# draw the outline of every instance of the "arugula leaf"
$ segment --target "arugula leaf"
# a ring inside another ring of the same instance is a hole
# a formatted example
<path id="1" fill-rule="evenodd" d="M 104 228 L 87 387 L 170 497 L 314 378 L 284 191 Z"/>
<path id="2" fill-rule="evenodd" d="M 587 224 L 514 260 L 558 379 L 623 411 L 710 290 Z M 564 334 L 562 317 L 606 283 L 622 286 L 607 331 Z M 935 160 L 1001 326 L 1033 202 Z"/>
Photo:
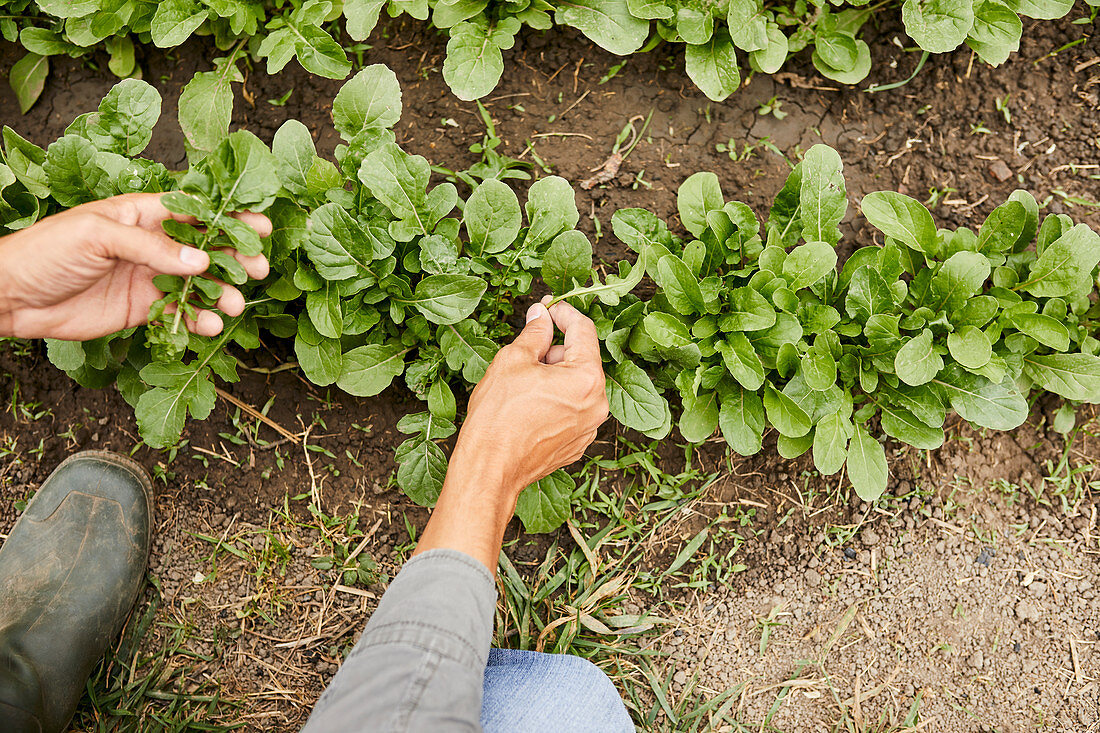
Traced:
<path id="1" fill-rule="evenodd" d="M 350 394 L 357 396 L 371 396 L 379 394 L 391 384 L 394 378 L 401 375 L 405 367 L 404 357 L 408 350 L 397 344 L 367 345 L 350 350 L 343 355 L 343 362 L 340 375 L 337 380 L 337 385 Z"/>
<path id="2" fill-rule="evenodd" d="M 902 408 L 879 402 L 882 429 L 887 435 L 920 449 L 933 450 L 940 447 L 944 441 L 944 434 L 942 428 L 928 426 L 916 418 L 913 414 Z"/>
<path id="3" fill-rule="evenodd" d="M 791 290 L 800 290 L 816 283 L 828 273 L 834 271 L 837 260 L 836 252 L 833 246 L 823 241 L 810 241 L 793 249 L 783 261 L 782 269 L 783 275 Z"/>
<path id="4" fill-rule="evenodd" d="M 625 0 L 561 0 L 555 4 L 555 23 L 575 27 L 591 40 L 609 52 L 620 55 L 632 54 L 642 46 L 649 34 L 649 22 L 632 16 Z"/>
<path id="5" fill-rule="evenodd" d="M 933 254 L 936 242 L 936 228 L 930 213 L 921 203 L 905 195 L 892 192 L 874 192 L 865 196 L 861 204 L 862 211 L 867 220 L 887 236 L 895 239 L 907 246 L 927 254 Z"/>
<path id="6" fill-rule="evenodd" d="M 400 85 L 393 71 L 381 64 L 373 64 L 361 70 L 343 85 L 333 101 L 332 116 L 335 128 L 345 139 L 350 140 L 366 131 L 391 128 L 400 120 L 402 109 L 402 94 Z"/>
<path id="7" fill-rule="evenodd" d="M 71 134 L 64 136 L 53 143 L 47 149 L 43 169 L 48 179 L 51 194 L 62 206 L 71 207 L 97 199 L 109 194 L 104 185 L 106 181 L 106 173 L 97 163 L 97 148 L 86 138 Z"/>
<path id="8" fill-rule="evenodd" d="M 843 174 L 843 165 L 838 153 L 827 145 L 818 144 L 811 147 L 804 157 L 802 163 L 802 173 L 799 198 L 802 236 L 807 242 L 823 242 L 835 247 L 841 236 L 838 225 L 843 219 L 847 210 L 846 189 Z"/>
<path id="9" fill-rule="evenodd" d="M 957 252 L 948 258 L 931 280 L 931 302 L 927 304 L 935 311 L 954 311 L 962 306 L 975 294 L 980 290 L 990 275 L 990 267 L 988 259 L 984 256 L 975 252 Z"/>
<path id="10" fill-rule="evenodd" d="M 709 99 L 716 101 L 722 101 L 739 88 L 741 81 L 734 45 L 726 29 L 718 29 L 707 41 L 696 45 L 688 44 L 685 51 L 685 69 L 688 76 Z"/>
<path id="11" fill-rule="evenodd" d="M 638 366 L 630 361 L 609 366 L 606 370 L 606 387 L 610 413 L 625 426 L 646 434 L 660 430 L 670 417 L 669 404 L 657 391 L 648 375 Z"/>
<path id="12" fill-rule="evenodd" d="M 346 21 L 346 29 L 348 34 L 353 40 L 362 41 L 366 39 L 374 29 L 377 23 L 381 9 L 386 4 L 384 0 L 344 0 L 343 10 Z"/>
<path id="13" fill-rule="evenodd" d="M 147 146 L 152 136 L 153 128 L 159 118 L 161 109 L 161 98 L 158 92 L 146 82 L 135 79 L 126 79 L 115 85 L 102 101 L 97 112 L 92 114 L 87 120 L 86 133 L 99 149 L 129 157 L 140 154 Z"/>
<path id="14" fill-rule="evenodd" d="M 1037 297 L 1061 297 L 1087 291 L 1090 287 L 1092 271 L 1100 261 L 1100 236 L 1086 224 L 1078 224 L 1060 236 L 1043 250 L 1039 257 L 1031 264 L 1027 280 L 1016 287 Z"/>
<path id="15" fill-rule="evenodd" d="M 300 322 L 299 329 L 294 345 L 295 354 L 300 366 L 308 379 L 317 386 L 326 386 L 336 383 L 343 371 L 343 356 L 339 339 L 327 338 L 319 335 L 310 323 L 308 331 Z M 308 318 L 303 315 L 303 319 L 308 323 Z"/>
<path id="16" fill-rule="evenodd" d="M 765 373 L 759 357 L 752 345 L 742 332 L 733 332 L 728 335 L 725 341 L 719 342 L 718 346 L 724 365 L 731 375 L 747 390 L 756 391 L 762 386 L 765 380 Z"/>
<path id="17" fill-rule="evenodd" d="M 1040 314 L 1028 313 L 1011 313 L 1007 318 L 1015 328 L 1033 338 L 1040 343 L 1057 351 L 1065 351 L 1069 349 L 1071 343 L 1069 330 L 1058 320 L 1052 317 Z"/>
<path id="18" fill-rule="evenodd" d="M 1093 403 L 1100 402 L 1100 357 L 1090 354 L 1079 353 L 1073 354 L 1038 355 L 1033 354 L 1023 357 L 1023 373 L 1042 389 L 1075 401 Z"/>
<path id="19" fill-rule="evenodd" d="M 181 45 L 196 32 L 209 16 L 209 10 L 196 0 L 164 0 L 157 4 L 155 13 L 150 23 L 149 29 L 153 43 L 160 48 L 170 48 Z"/>
<path id="20" fill-rule="evenodd" d="M 443 67 L 443 76 L 451 90 L 461 99 L 468 101 L 480 98 L 490 93 L 496 86 L 504 70 L 502 51 L 512 48 L 516 34 L 520 28 L 520 22 L 514 18 L 505 18 L 493 26 L 485 17 L 476 17 L 470 21 L 459 23 L 452 28 Z"/>
<path id="21" fill-rule="evenodd" d="M 398 431 L 413 435 L 398 447 L 395 457 L 398 464 L 397 481 L 403 492 L 416 503 L 422 506 L 434 506 L 442 489 L 448 462 L 442 450 L 434 441 L 448 437 L 455 432 L 455 426 L 449 421 L 433 415 L 428 411 L 404 416 L 398 423 Z"/>
<path id="22" fill-rule="evenodd" d="M 1026 420 L 1028 412 L 1027 402 L 1008 380 L 998 383 L 981 376 L 964 371 L 950 364 L 935 382 L 943 390 L 953 409 L 961 416 L 973 424 L 998 430 L 1009 430 L 1019 426 Z"/>
<path id="23" fill-rule="evenodd" d="M 141 395 L 135 408 L 139 430 L 144 442 L 152 448 L 167 448 L 178 442 L 184 428 L 187 415 L 199 420 L 207 418 L 215 406 L 216 394 L 211 376 L 214 371 L 224 378 L 233 374 L 233 368 L 224 364 L 226 360 L 233 361 L 222 350 L 240 321 L 236 320 L 226 325 L 221 336 L 204 346 L 192 363 L 152 362 L 140 370 L 140 379 L 151 388 Z"/>
<path id="24" fill-rule="evenodd" d="M 214 59 L 215 70 L 210 72 L 198 72 L 185 86 L 180 96 L 178 119 L 188 145 L 200 158 L 214 149 L 227 135 L 232 116 L 233 102 L 232 82 L 243 83 L 244 78 L 236 64 L 235 57 Z"/>
<path id="25" fill-rule="evenodd" d="M 716 393 L 711 390 L 697 396 L 685 395 L 683 399 L 683 410 L 678 425 L 681 433 L 686 440 L 692 443 L 701 443 L 712 435 L 719 426 L 719 406 Z"/>
<path id="26" fill-rule="evenodd" d="M 749 287 L 742 287 L 730 291 L 728 304 L 724 308 L 719 320 L 719 326 L 724 332 L 729 333 L 740 331 L 758 331 L 770 328 L 776 323 L 777 318 L 775 310 L 761 294 Z"/>
<path id="27" fill-rule="evenodd" d="M 9 83 L 16 96 L 22 114 L 26 114 L 40 96 L 44 88 L 49 71 L 49 64 L 48 57 L 29 52 L 13 65 L 9 74 Z"/>
<path id="28" fill-rule="evenodd" d="M 461 370 L 464 379 L 471 384 L 479 382 L 498 350 L 497 345 L 485 336 L 476 322 L 469 320 L 464 320 L 454 324 L 441 327 L 439 339 L 440 347 L 445 356 L 448 366 L 453 370 Z"/>
<path id="29" fill-rule="evenodd" d="M 801 407 L 785 394 L 776 390 L 770 385 L 765 385 L 763 404 L 767 414 L 768 420 L 781 434 L 791 438 L 798 438 L 807 434 L 812 427 L 809 417 Z"/>
<path id="30" fill-rule="evenodd" d="M 679 258 L 674 255 L 667 255 L 658 260 L 656 278 L 659 286 L 663 288 L 667 297 L 675 310 L 682 314 L 687 315 L 707 312 L 707 306 L 698 282 L 686 264 Z"/>
<path id="31" fill-rule="evenodd" d="M 734 44 L 739 48 L 748 52 L 763 50 L 769 46 L 769 32 L 768 15 L 759 0 L 730 0 L 727 11 L 727 24 Z"/>
<path id="32" fill-rule="evenodd" d="M 694 236 L 701 237 L 708 227 L 707 216 L 709 212 L 723 210 L 724 200 L 717 175 L 710 172 L 699 172 L 691 175 L 679 187 L 677 195 L 677 204 L 678 212 L 685 228 Z"/>
<path id="33" fill-rule="evenodd" d="M 762 448 L 762 436 L 765 425 L 765 410 L 760 397 L 756 392 L 735 387 L 721 398 L 719 418 L 719 426 L 724 438 L 731 448 L 739 454 L 745 456 L 757 454 Z"/>
<path id="34" fill-rule="evenodd" d="M 919 335 L 906 342 L 898 351 L 895 357 L 894 364 L 895 372 L 902 381 L 911 386 L 919 386 L 932 380 L 943 369 L 944 363 L 942 358 L 933 345 L 933 334 L 931 330 L 925 328 Z"/>
<path id="35" fill-rule="evenodd" d="M 466 275 L 449 274 L 445 275 L 431 275 L 419 281 L 411 298 L 394 297 L 394 301 L 413 306 L 431 322 L 441 325 L 453 325 L 467 318 L 479 304 L 487 288 L 486 282 L 480 278 Z"/>
<path id="36" fill-rule="evenodd" d="M 288 15 L 279 18 L 281 26 L 263 39 L 257 50 L 258 56 L 267 58 L 268 73 L 274 74 L 281 70 L 295 56 L 303 68 L 308 72 L 332 79 L 344 79 L 351 70 L 351 65 L 340 45 L 321 26 L 331 10 L 331 4 L 325 0 L 308 0 Z"/>
<path id="37" fill-rule="evenodd" d="M 1064 17 L 1073 8 L 1074 0 L 1006 0 L 1007 6 L 1024 16 L 1036 19 L 1045 19 L 1050 20 Z"/>
<path id="38" fill-rule="evenodd" d="M 572 492 L 576 489 L 576 481 L 565 471 L 560 469 L 524 489 L 519 495 L 515 511 L 523 523 L 525 531 L 533 533 L 544 533 L 553 531 L 562 525 L 570 517 Z"/>
<path id="39" fill-rule="evenodd" d="M 1017 14 L 1007 5 L 997 0 L 983 0 L 974 5 L 974 22 L 966 39 L 967 45 L 976 52 L 983 61 L 995 67 L 1005 62 L 1009 56 L 1018 51 L 1022 34 L 1022 22 Z"/>
<path id="40" fill-rule="evenodd" d="M 634 289 L 640 282 L 646 270 L 647 257 L 644 253 L 633 267 L 620 262 L 620 273 L 624 267 L 630 268 L 627 272 L 618 276 L 610 275 L 603 284 L 596 281 L 591 286 L 575 288 L 567 293 L 555 297 L 549 305 L 571 298 L 589 295 L 595 295 L 603 304 L 611 306 L 617 305 L 620 299 Z"/>
<path id="41" fill-rule="evenodd" d="M 813 435 L 813 455 L 814 465 L 822 475 L 832 475 L 836 473 L 843 467 L 848 456 L 848 443 L 854 431 L 852 424 L 848 418 L 840 413 L 830 413 L 817 423 Z"/>
<path id="42" fill-rule="evenodd" d="M 370 190 L 374 197 L 383 203 L 398 220 L 400 227 L 390 226 L 391 235 L 399 241 L 408 241 L 417 234 L 429 234 L 426 212 L 426 190 L 430 173 L 429 163 L 423 157 L 407 154 L 394 143 L 386 143 L 369 154 L 363 161 L 358 173 L 360 181 Z"/>
<path id="43" fill-rule="evenodd" d="M 963 43 L 974 24 L 974 4 L 972 0 L 905 0 L 902 7 L 902 16 L 906 31 L 922 49 L 935 53 L 945 53 L 953 50 Z"/>
<path id="44" fill-rule="evenodd" d="M 558 176 L 549 176 L 540 179 L 530 186 L 525 207 L 529 224 L 522 248 L 533 249 L 551 240 L 562 232 L 573 229 L 579 221 L 579 213 L 576 205 L 574 192 L 568 181 Z"/>
<path id="45" fill-rule="evenodd" d="M 501 252 L 513 244 L 519 232 L 522 222 L 520 207 L 516 194 L 504 182 L 494 179 L 488 179 L 480 184 L 472 193 L 463 212 L 463 218 L 470 240 L 470 252 L 476 256 Z"/>
<path id="46" fill-rule="evenodd" d="M 954 332 L 948 335 L 947 343 L 950 354 L 958 363 L 970 370 L 979 369 L 988 363 L 992 355 L 992 348 L 988 337 L 977 327 L 970 325 L 964 325 Z"/>
<path id="47" fill-rule="evenodd" d="M 560 234 L 552 240 L 543 258 L 541 275 L 552 293 L 559 294 L 566 292 L 575 284 L 583 286 L 588 280 L 592 267 L 592 246 L 585 234 L 574 229 Z"/>
<path id="48" fill-rule="evenodd" d="M 881 443 L 870 436 L 863 426 L 856 425 L 850 442 L 846 462 L 849 479 L 858 497 L 864 501 L 873 502 L 883 494 L 887 486 L 888 470 L 884 449 Z"/>
<path id="49" fill-rule="evenodd" d="M 759 73 L 772 74 L 778 72 L 786 61 L 790 50 L 787 37 L 775 23 L 768 23 L 766 34 L 766 47 L 749 53 L 749 63 L 751 68 Z M 731 24 L 731 30 L 735 27 Z M 735 44 L 739 43 L 734 39 Z"/>
<path id="50" fill-rule="evenodd" d="M 343 280 L 370 272 L 373 255 L 370 236 L 363 229 L 346 211 L 336 204 L 328 203 L 315 210 L 311 218 L 311 233 L 304 243 L 307 254 L 321 276 L 331 280 Z"/>

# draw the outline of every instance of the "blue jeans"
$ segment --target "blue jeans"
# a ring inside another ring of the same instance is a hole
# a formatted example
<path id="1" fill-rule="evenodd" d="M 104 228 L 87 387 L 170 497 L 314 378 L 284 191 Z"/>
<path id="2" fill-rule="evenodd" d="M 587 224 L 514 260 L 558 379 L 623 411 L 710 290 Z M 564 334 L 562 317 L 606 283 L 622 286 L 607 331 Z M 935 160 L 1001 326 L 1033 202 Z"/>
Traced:
<path id="1" fill-rule="evenodd" d="M 576 656 L 491 648 L 484 677 L 481 722 L 485 733 L 634 733 L 635 729 L 623 702 L 609 678 L 591 662 Z"/>

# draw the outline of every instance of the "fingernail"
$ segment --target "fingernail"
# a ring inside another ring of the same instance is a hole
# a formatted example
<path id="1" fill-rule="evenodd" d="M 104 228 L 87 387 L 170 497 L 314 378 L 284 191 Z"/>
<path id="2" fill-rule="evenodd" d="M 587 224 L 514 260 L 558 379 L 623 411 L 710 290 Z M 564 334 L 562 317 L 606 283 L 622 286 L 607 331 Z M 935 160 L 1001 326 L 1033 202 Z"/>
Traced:
<path id="1" fill-rule="evenodd" d="M 207 266 L 207 256 L 201 251 L 194 248 L 183 246 L 179 252 L 179 259 L 184 265 L 190 268 L 198 268 Z"/>
<path id="2" fill-rule="evenodd" d="M 553 298 L 552 294 L 547 294 L 540 301 L 540 303 L 547 307 Z"/>
<path id="3" fill-rule="evenodd" d="M 526 314 L 526 322 L 529 323 L 541 317 L 546 309 L 542 304 L 536 303 L 529 308 Z"/>

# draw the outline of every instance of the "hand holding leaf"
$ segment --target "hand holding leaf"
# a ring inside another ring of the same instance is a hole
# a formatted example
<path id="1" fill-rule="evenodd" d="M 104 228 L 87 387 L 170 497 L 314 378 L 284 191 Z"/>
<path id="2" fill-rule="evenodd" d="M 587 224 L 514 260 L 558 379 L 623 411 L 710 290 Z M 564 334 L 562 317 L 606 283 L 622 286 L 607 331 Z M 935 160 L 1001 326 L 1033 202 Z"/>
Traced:
<path id="1" fill-rule="evenodd" d="M 129 194 L 79 206 L 0 240 L 0 332 L 27 338 L 48 337 L 67 340 L 89 340 L 146 323 L 150 306 L 163 295 L 153 282 L 158 275 L 186 277 L 200 274 L 210 266 L 210 254 L 176 242 L 163 233 L 162 221 L 188 221 L 187 217 L 170 213 L 156 194 Z M 198 311 L 195 318 L 186 320 L 189 330 L 208 337 L 222 331 L 222 319 L 209 311 Z M 224 285 L 216 306 L 231 317 L 243 312 L 245 301 L 236 288 Z M 264 256 L 235 256 L 251 278 L 263 278 L 269 268 Z M 262 215 L 242 214 L 239 219 L 264 237 L 271 232 L 270 222 Z"/>

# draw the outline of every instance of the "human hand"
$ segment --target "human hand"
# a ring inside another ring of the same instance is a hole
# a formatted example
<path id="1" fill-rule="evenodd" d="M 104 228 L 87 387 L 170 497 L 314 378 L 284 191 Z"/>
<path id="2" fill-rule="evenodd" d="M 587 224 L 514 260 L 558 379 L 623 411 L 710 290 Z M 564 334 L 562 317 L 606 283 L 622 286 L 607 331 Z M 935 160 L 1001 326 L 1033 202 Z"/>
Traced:
<path id="1" fill-rule="evenodd" d="M 514 341 L 500 350 L 470 398 L 467 414 L 451 457 L 442 492 L 414 553 L 419 554 L 434 549 L 456 549 L 479 560 L 492 572 L 496 567 L 504 533 L 521 491 L 533 482 L 579 459 L 596 436 L 598 427 L 609 415 L 598 338 L 593 322 L 564 301 L 548 309 L 542 302 L 528 310 L 526 327 Z M 552 345 L 555 326 L 564 333 L 564 345 Z"/>
<path id="2" fill-rule="evenodd" d="M 175 242 L 164 233 L 160 223 L 170 218 L 195 223 L 191 219 L 169 212 L 160 201 L 160 194 L 126 194 L 86 204 L 47 218 L 26 229 L 0 239 L 0 336 L 89 340 L 146 323 L 150 306 L 164 294 L 153 285 L 153 278 L 161 274 L 192 276 L 206 272 L 211 260 L 206 252 Z M 215 336 L 223 327 L 221 318 L 210 311 L 199 311 L 195 320 L 183 319 L 188 329 L 203 336 Z M 245 303 L 240 291 L 225 284 L 217 308 L 231 317 L 243 312 Z M 248 257 L 233 253 L 252 279 L 266 278 L 269 268 L 264 256 Z M 242 213 L 238 217 L 266 237 L 271 231 L 271 222 L 260 214 Z"/>
<path id="3" fill-rule="evenodd" d="M 463 471 L 467 464 L 474 466 L 481 479 L 497 478 L 506 495 L 514 499 L 524 487 L 579 459 L 595 438 L 598 428 L 609 415 L 597 331 L 592 321 L 564 301 L 547 310 L 543 303 L 534 304 L 528 311 L 526 327 L 515 340 L 500 350 L 470 398 L 466 417 L 452 458 L 450 473 Z M 564 334 L 564 345 L 552 345 L 555 326 Z"/>

